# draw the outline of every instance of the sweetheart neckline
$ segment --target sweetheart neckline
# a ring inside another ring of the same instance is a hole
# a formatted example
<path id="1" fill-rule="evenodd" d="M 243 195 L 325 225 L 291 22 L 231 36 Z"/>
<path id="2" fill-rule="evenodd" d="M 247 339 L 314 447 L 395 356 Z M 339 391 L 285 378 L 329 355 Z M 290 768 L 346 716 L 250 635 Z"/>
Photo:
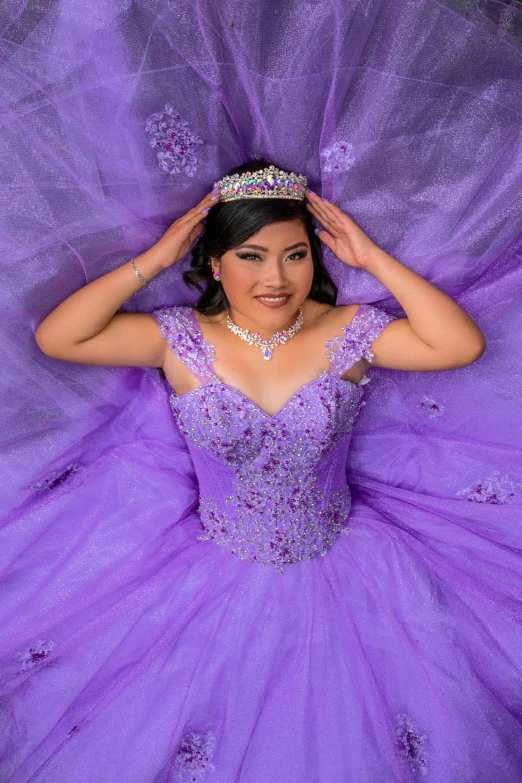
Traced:
<path id="1" fill-rule="evenodd" d="M 362 390 L 366 384 L 356 383 L 329 374 L 325 369 L 318 378 L 313 379 L 302 386 L 288 398 L 279 410 L 274 414 L 270 414 L 237 388 L 223 382 L 215 375 L 209 383 L 205 384 L 201 384 L 188 392 L 180 395 L 173 391 L 170 397 L 176 400 L 186 398 L 194 393 L 213 385 L 218 385 L 226 388 L 236 393 L 245 401 L 249 403 L 269 419 L 276 419 L 296 397 L 299 393 L 312 386 L 327 379 L 343 384 L 347 384 L 349 388 Z M 171 389 L 173 388 L 167 380 L 167 382 Z M 365 374 L 361 381 L 367 376 Z"/>
<path id="2" fill-rule="evenodd" d="M 358 383 L 343 379 L 329 373 L 328 369 L 321 371 L 318 377 L 306 383 L 294 392 L 277 412 L 271 415 L 236 387 L 227 384 L 220 379 L 213 367 L 213 360 L 215 356 L 215 345 L 206 338 L 192 306 L 184 306 L 194 325 L 202 346 L 207 355 L 208 362 L 212 375 L 209 384 L 203 384 L 181 395 L 177 394 L 169 382 L 167 382 L 172 391 L 170 397 L 176 399 L 182 399 L 208 385 L 215 384 L 220 385 L 235 392 L 269 419 L 274 419 L 279 416 L 300 392 L 327 377 L 348 385 L 354 389 L 362 388 L 365 384 L 360 383 L 367 377 L 366 372 Z M 345 328 L 346 334 L 354 327 L 356 317 L 367 306 L 361 303 L 349 324 Z"/>

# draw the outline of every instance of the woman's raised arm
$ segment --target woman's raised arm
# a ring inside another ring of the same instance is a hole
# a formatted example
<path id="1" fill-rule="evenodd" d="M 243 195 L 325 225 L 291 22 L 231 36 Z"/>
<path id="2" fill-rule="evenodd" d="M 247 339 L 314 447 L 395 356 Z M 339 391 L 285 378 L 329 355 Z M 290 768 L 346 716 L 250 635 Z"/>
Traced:
<path id="1" fill-rule="evenodd" d="M 42 351 L 51 357 L 71 362 L 99 365 L 126 366 L 161 366 L 166 344 L 154 318 L 149 314 L 117 313 L 122 304 L 142 286 L 129 261 L 121 266 L 91 282 L 69 296 L 40 323 L 35 332 L 35 340 Z M 134 259 L 135 267 L 148 282 L 185 255 L 193 242 L 204 230 L 202 216 L 220 196 L 213 190 L 195 207 L 174 222 L 154 246 Z"/>

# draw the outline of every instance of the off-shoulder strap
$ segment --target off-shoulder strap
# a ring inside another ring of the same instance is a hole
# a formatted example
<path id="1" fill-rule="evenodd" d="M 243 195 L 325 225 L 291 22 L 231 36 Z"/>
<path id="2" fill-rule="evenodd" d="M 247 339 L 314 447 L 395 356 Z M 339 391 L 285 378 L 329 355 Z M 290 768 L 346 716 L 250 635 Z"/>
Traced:
<path id="1" fill-rule="evenodd" d="M 363 357 L 371 363 L 375 357 L 371 348 L 372 344 L 380 335 L 385 326 L 397 318 L 381 309 L 369 304 L 362 304 L 357 311 L 351 323 L 343 326 L 343 334 L 327 341 L 325 355 L 331 362 L 329 373 L 339 377 L 345 373 L 358 361 Z"/>
<path id="2" fill-rule="evenodd" d="M 215 348 L 204 338 L 196 318 L 191 307 L 187 306 L 163 306 L 152 311 L 151 315 L 156 319 L 163 335 L 176 357 L 203 383 L 209 382 L 216 376 L 211 363 L 215 358 Z"/>

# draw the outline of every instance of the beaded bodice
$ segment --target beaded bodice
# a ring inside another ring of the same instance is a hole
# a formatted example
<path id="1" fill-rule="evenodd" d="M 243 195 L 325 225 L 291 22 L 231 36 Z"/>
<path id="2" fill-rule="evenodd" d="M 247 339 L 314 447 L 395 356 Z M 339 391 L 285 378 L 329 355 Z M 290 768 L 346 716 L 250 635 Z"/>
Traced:
<path id="1" fill-rule="evenodd" d="M 395 317 L 374 306 L 362 304 L 350 324 L 343 327 L 343 333 L 326 342 L 325 355 L 330 361 L 329 368 L 297 391 L 275 415 L 269 415 L 236 388 L 222 382 L 214 371 L 215 347 L 205 339 L 191 307 L 182 306 L 160 307 L 152 313 L 172 351 L 200 382 L 200 386 L 181 396 L 172 391 L 169 400 L 174 417 L 188 444 L 199 483 L 199 512 L 204 529 L 199 540 L 213 540 L 236 556 L 256 563 L 273 564 L 282 574 L 284 565 L 318 555 L 325 555 L 340 533 L 349 532 L 348 521 L 351 504 L 350 490 L 346 480 L 346 461 L 353 427 L 361 406 L 366 376 L 357 384 L 341 379 L 347 370 L 363 356 L 371 363 L 374 357 L 371 346 L 382 330 Z"/>

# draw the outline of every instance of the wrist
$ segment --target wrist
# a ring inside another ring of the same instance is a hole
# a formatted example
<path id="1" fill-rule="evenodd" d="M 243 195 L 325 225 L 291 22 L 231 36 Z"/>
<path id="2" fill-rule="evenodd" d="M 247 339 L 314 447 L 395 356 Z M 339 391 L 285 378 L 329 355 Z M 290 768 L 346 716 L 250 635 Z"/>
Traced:
<path id="1" fill-rule="evenodd" d="M 365 269 L 378 279 L 382 276 L 386 274 L 390 267 L 390 264 L 397 260 L 377 246 L 369 253 Z"/>
<path id="2" fill-rule="evenodd" d="M 178 260 L 175 251 L 166 243 L 164 243 L 161 238 L 157 243 L 150 248 L 147 252 L 154 261 L 158 264 L 162 271 L 174 265 Z"/>
<path id="3" fill-rule="evenodd" d="M 162 272 L 166 267 L 162 255 L 156 251 L 155 247 L 153 247 L 148 250 L 134 257 L 134 264 L 131 263 L 131 268 L 135 267 L 142 276 L 149 282 Z"/>

